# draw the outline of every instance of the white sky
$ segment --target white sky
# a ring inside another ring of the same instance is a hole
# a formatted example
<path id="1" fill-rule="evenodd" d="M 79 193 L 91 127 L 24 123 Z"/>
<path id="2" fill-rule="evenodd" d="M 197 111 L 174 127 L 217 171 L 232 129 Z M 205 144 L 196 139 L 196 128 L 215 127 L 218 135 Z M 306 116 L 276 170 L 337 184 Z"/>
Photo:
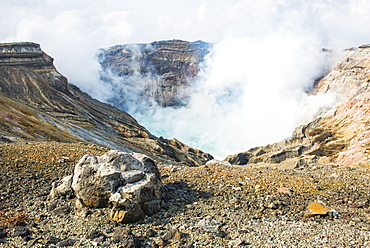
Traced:
<path id="1" fill-rule="evenodd" d="M 370 22 L 370 1 L 362 0 L 252 0 L 130 0 L 0 0 L 0 42 L 29 41 L 40 43 L 44 51 L 56 59 L 55 63 L 58 69 L 73 81 L 77 81 L 83 86 L 83 82 L 92 81 L 85 75 L 93 74 L 97 66 L 92 60 L 97 49 L 119 44 L 145 42 L 168 39 L 181 39 L 191 41 L 200 40 L 212 42 L 218 42 L 232 38 L 251 38 L 256 39 L 263 38 L 272 33 L 290 33 L 297 36 L 311 36 L 324 47 L 337 48 L 343 48 L 360 45 L 370 42 L 370 33 L 368 29 Z M 85 72 L 84 79 L 77 75 Z"/>
<path id="2" fill-rule="evenodd" d="M 231 35 L 254 35 L 259 32 L 269 32 L 269 29 L 292 28 L 299 26 L 312 29 L 311 32 L 321 32 L 325 39 L 333 39 L 329 45 L 335 44 L 333 40 L 339 38 L 342 46 L 357 45 L 368 42 L 368 33 L 370 2 L 365 0 L 277 0 L 179 0 L 175 1 L 165 0 L 103 0 L 0 0 L 1 7 L 0 12 L 0 41 L 30 40 L 43 43 L 54 42 L 58 44 L 62 41 L 69 39 L 90 42 L 102 47 L 125 43 L 148 42 L 158 40 L 175 38 L 189 40 L 219 41 Z"/>

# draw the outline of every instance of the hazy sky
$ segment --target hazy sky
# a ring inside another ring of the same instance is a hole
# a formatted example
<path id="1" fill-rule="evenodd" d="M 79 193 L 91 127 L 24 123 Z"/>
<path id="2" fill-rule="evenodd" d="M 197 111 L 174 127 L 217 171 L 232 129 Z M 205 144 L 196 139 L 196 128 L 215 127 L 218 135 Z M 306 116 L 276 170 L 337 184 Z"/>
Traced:
<path id="1" fill-rule="evenodd" d="M 298 0 L 181 0 L 174 1 L 166 0 L 102 0 L 0 0 L 1 7 L 0 12 L 0 41 L 30 40 L 43 43 L 53 42 L 59 44 L 70 41 L 90 42 L 99 47 L 109 46 L 115 44 L 138 42 L 149 42 L 157 40 L 175 38 L 189 40 L 219 41 L 231 35 L 255 35 L 259 32 L 263 33 L 285 29 L 294 29 L 299 26 L 314 33 L 320 33 L 323 37 L 323 41 L 330 45 L 338 44 L 344 46 L 357 45 L 368 41 L 368 33 L 370 2 L 365 0 L 312 0 L 308 1 Z"/>
<path id="2" fill-rule="evenodd" d="M 370 43 L 370 1 L 365 0 L 172 0 L 11 0 L 0 0 L 0 42 L 29 41 L 40 43 L 43 50 L 54 58 L 57 69 L 67 77 L 69 81 L 95 97 L 102 100 L 113 93 L 99 82 L 99 65 L 95 57 L 98 49 L 120 44 L 146 42 L 168 39 L 181 39 L 191 41 L 200 40 L 218 43 L 206 62 L 207 67 L 201 74 L 201 82 L 188 107 L 179 111 L 168 109 L 156 110 L 145 125 L 153 130 L 163 128 L 167 133 L 167 138 L 176 137 L 198 147 L 211 144 L 213 150 L 219 157 L 245 150 L 250 147 L 280 140 L 289 136 L 295 127 L 305 121 L 323 104 L 328 104 L 328 99 L 307 98 L 305 91 L 328 65 L 320 48 L 341 49 Z M 239 92 L 237 97 L 222 98 L 232 92 Z"/>
<path id="3" fill-rule="evenodd" d="M 55 63 L 60 71 L 68 76 L 72 81 L 91 81 L 86 74 L 92 74 L 98 65 L 92 61 L 97 49 L 118 44 L 144 42 L 149 42 L 166 39 L 182 39 L 190 41 L 199 40 L 214 42 L 237 38 L 245 38 L 262 39 L 276 33 L 304 37 L 315 42 L 320 46 L 334 48 L 341 48 L 359 45 L 370 42 L 370 33 L 368 29 L 370 22 L 370 1 L 364 0 L 242 0 L 179 0 L 175 1 L 167 0 L 57 0 L 0 0 L 0 42 L 11 41 L 33 41 L 41 44 L 43 49 L 56 59 Z M 74 72 L 77 67 L 79 72 L 86 72 L 83 79 Z"/>

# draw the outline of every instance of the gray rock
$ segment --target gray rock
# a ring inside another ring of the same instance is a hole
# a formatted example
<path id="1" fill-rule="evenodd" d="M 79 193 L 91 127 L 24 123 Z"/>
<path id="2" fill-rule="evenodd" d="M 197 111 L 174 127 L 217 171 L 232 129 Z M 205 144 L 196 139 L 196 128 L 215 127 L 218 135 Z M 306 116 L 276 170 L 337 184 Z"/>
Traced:
<path id="1" fill-rule="evenodd" d="M 157 234 L 157 232 L 152 229 L 147 229 L 145 232 L 146 236 L 149 237 L 155 237 Z"/>
<path id="2" fill-rule="evenodd" d="M 162 189 L 162 184 L 159 178 L 153 173 L 147 173 L 143 179 L 137 182 L 133 183 L 128 183 L 124 186 L 120 187 L 117 191 L 123 196 L 129 199 L 138 202 L 142 207 L 145 202 L 149 202 L 149 201 L 161 199 L 162 194 L 161 187 Z"/>
<path id="3" fill-rule="evenodd" d="M 153 200 L 145 202 L 144 203 L 142 207 L 143 210 L 146 215 L 150 216 L 158 212 L 161 208 L 161 200 L 157 199 Z"/>
<path id="4" fill-rule="evenodd" d="M 181 234 L 177 228 L 172 228 L 168 230 L 160 237 L 164 240 L 168 242 L 171 241 L 180 241 L 182 235 Z"/>
<path id="5" fill-rule="evenodd" d="M 78 163 L 75 167 L 74 172 L 72 184 L 71 186 L 75 193 L 77 198 L 81 200 L 84 204 L 86 206 L 90 208 L 99 208 L 108 206 L 108 200 L 111 194 L 115 189 L 119 185 L 125 183 L 121 179 L 121 173 L 120 169 L 116 166 L 114 162 L 110 164 L 105 162 L 99 163 L 98 158 L 92 155 L 85 155 Z"/>
<path id="6" fill-rule="evenodd" d="M 237 239 L 229 241 L 229 242 L 228 244 L 232 247 L 237 247 L 241 245 L 242 243 L 243 245 L 243 240 L 239 238 L 237 238 Z"/>
<path id="7" fill-rule="evenodd" d="M 72 179 L 72 175 L 70 175 L 63 178 L 62 179 L 52 183 L 52 188 L 49 196 L 51 199 L 62 198 L 72 198 L 74 194 L 72 188 L 71 189 Z"/>
<path id="8" fill-rule="evenodd" d="M 113 150 L 99 157 L 91 155 L 85 155 L 77 164 L 74 169 L 74 174 L 54 183 L 50 194 L 50 198 L 59 198 L 73 192 L 76 197 L 76 214 L 82 217 L 88 208 L 103 208 L 107 207 L 111 208 L 109 215 L 112 221 L 127 223 L 134 222 L 141 219 L 146 215 L 152 215 L 160 210 L 161 206 L 162 190 L 162 184 L 159 171 L 154 161 L 148 157 L 142 154 L 121 152 Z"/>
<path id="9" fill-rule="evenodd" d="M 223 161 L 215 159 L 211 159 L 213 160 L 208 161 L 205 165 L 209 166 L 216 165 L 231 166 L 233 165 L 228 161 Z"/>
<path id="10" fill-rule="evenodd" d="M 113 239 L 120 242 L 121 246 L 121 247 L 134 248 L 139 248 L 141 247 L 141 243 L 139 239 L 133 234 L 129 228 L 117 228 L 113 236 Z"/>
<path id="11" fill-rule="evenodd" d="M 143 179 L 145 175 L 146 174 L 142 171 L 136 170 L 131 170 L 133 171 L 128 171 L 128 172 L 122 175 L 123 179 L 128 183 L 134 183 Z"/>
<path id="12" fill-rule="evenodd" d="M 13 232 L 13 235 L 11 236 L 15 237 L 19 236 L 23 238 L 32 234 L 30 230 L 25 226 L 19 226 L 15 227 L 15 228 Z"/>
<path id="13" fill-rule="evenodd" d="M 52 210 L 52 213 L 56 215 L 65 215 L 70 213 L 71 212 L 71 208 L 68 206 L 59 206 L 61 207 L 56 207 L 56 208 Z"/>
<path id="14" fill-rule="evenodd" d="M 124 197 L 120 194 L 118 193 L 114 193 L 109 199 L 109 203 L 111 208 L 110 215 L 110 219 L 116 222 L 129 223 L 131 223 L 139 220 L 143 218 L 145 215 L 139 204 Z"/>
<path id="15" fill-rule="evenodd" d="M 99 230 L 95 230 L 91 231 L 87 236 L 86 234 L 86 238 L 96 242 L 104 242 L 106 239 L 106 235 L 102 232 Z"/>
<path id="16" fill-rule="evenodd" d="M 47 235 L 44 239 L 46 244 L 48 245 L 52 244 L 55 245 L 60 242 L 63 241 L 59 238 L 54 236 Z"/>
<path id="17" fill-rule="evenodd" d="M 67 239 L 62 241 L 61 241 L 56 244 L 57 247 L 65 247 L 72 246 L 80 240 L 74 239 Z"/>
<path id="18" fill-rule="evenodd" d="M 3 238 L 7 236 L 7 232 L 5 230 L 1 229 L 0 230 L 0 238 Z"/>

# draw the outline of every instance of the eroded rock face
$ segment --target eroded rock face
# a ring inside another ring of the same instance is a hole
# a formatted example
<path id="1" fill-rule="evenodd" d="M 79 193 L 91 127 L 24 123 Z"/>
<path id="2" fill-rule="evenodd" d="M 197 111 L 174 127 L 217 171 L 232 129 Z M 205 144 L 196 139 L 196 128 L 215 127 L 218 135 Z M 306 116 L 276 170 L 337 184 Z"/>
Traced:
<path id="1" fill-rule="evenodd" d="M 289 168 L 295 168 L 309 165 L 312 163 L 332 163 L 344 166 L 360 165 L 365 163 L 369 163 L 370 143 L 370 132 L 368 124 L 370 120 L 370 93 L 364 93 L 336 107 L 309 123 L 298 127 L 294 132 L 291 138 L 274 144 L 261 147 L 254 148 L 242 153 L 228 156 L 226 160 L 233 164 L 251 164 L 255 163 L 278 164 L 282 167 Z"/>
<path id="2" fill-rule="evenodd" d="M 35 43 L 29 42 L 21 42 L 19 43 L 4 43 L 0 44 L 0 66 L 19 66 L 35 68 L 43 68 L 47 67 L 50 69 L 54 67 L 53 62 L 53 58 L 46 54 L 41 50 L 40 45 Z"/>
<path id="3" fill-rule="evenodd" d="M 94 99 L 73 85 L 69 84 L 67 78 L 60 74 L 54 66 L 52 58 L 41 50 L 40 45 L 32 42 L 24 42 L 20 43 L 0 43 L 0 142 L 21 141 L 35 141 L 86 142 L 121 150 L 128 152 L 133 152 L 147 154 L 157 161 L 170 160 L 183 163 L 192 166 L 200 165 L 209 160 L 210 155 L 189 147 L 179 141 L 173 142 L 152 135 L 146 128 L 142 126 L 129 114 L 110 105 Z"/>
<path id="4" fill-rule="evenodd" d="M 297 127 L 289 139 L 276 143 L 251 149 L 245 152 L 229 156 L 225 159 L 233 164 L 250 164 L 257 163 L 274 164 L 284 168 L 295 168 L 309 165 L 312 163 L 331 163 L 343 166 L 370 165 L 370 154 L 370 55 L 370 45 L 365 45 L 358 48 L 347 50 L 341 59 L 331 72 L 318 83 L 313 91 L 315 95 L 319 93 L 333 94 L 337 97 L 338 105 L 316 117 L 315 119 L 307 124 Z"/>
<path id="5" fill-rule="evenodd" d="M 142 100 L 148 103 L 154 102 L 164 107 L 186 105 L 190 93 L 189 88 L 193 85 L 200 70 L 199 64 L 203 61 L 205 57 L 209 52 L 212 44 L 200 41 L 190 42 L 179 40 L 170 40 L 166 41 L 159 41 L 148 44 L 138 44 L 120 45 L 105 49 L 101 49 L 99 56 L 99 60 L 102 67 L 102 79 L 111 84 L 116 86 L 115 89 L 119 91 L 117 97 L 110 99 L 111 104 L 127 111 L 131 101 L 137 102 Z M 138 99 L 133 96 L 140 96 Z"/>
<path id="6" fill-rule="evenodd" d="M 323 93 L 333 93 L 339 101 L 344 102 L 358 95 L 369 91 L 370 75 L 370 45 L 362 45 L 362 46 L 345 50 L 345 51 L 342 57 L 333 69 L 323 79 L 318 82 L 313 91 L 314 94 Z"/>
<path id="7" fill-rule="evenodd" d="M 85 208 L 110 208 L 110 219 L 117 222 L 130 223 L 141 219 L 146 215 L 151 215 L 159 211 L 161 207 L 162 188 L 162 184 L 159 171 L 153 160 L 142 154 L 126 153 L 113 150 L 99 157 L 91 155 L 86 155 L 76 164 L 73 175 L 65 178 L 60 181 L 53 183 L 50 198 L 54 198 L 70 196 L 72 191 L 76 198 L 76 207 L 78 211 L 84 211 Z"/>

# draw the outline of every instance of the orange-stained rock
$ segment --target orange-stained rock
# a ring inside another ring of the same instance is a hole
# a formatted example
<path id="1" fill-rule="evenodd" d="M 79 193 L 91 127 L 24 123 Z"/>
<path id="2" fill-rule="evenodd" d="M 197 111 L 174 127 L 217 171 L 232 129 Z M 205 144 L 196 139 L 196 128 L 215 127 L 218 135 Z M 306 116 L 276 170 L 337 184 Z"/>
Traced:
<path id="1" fill-rule="evenodd" d="M 318 202 L 313 202 L 308 205 L 304 214 L 305 217 L 310 217 L 318 215 L 330 215 L 334 217 L 338 215 L 338 212 L 335 210 L 326 206 L 322 203 Z"/>

